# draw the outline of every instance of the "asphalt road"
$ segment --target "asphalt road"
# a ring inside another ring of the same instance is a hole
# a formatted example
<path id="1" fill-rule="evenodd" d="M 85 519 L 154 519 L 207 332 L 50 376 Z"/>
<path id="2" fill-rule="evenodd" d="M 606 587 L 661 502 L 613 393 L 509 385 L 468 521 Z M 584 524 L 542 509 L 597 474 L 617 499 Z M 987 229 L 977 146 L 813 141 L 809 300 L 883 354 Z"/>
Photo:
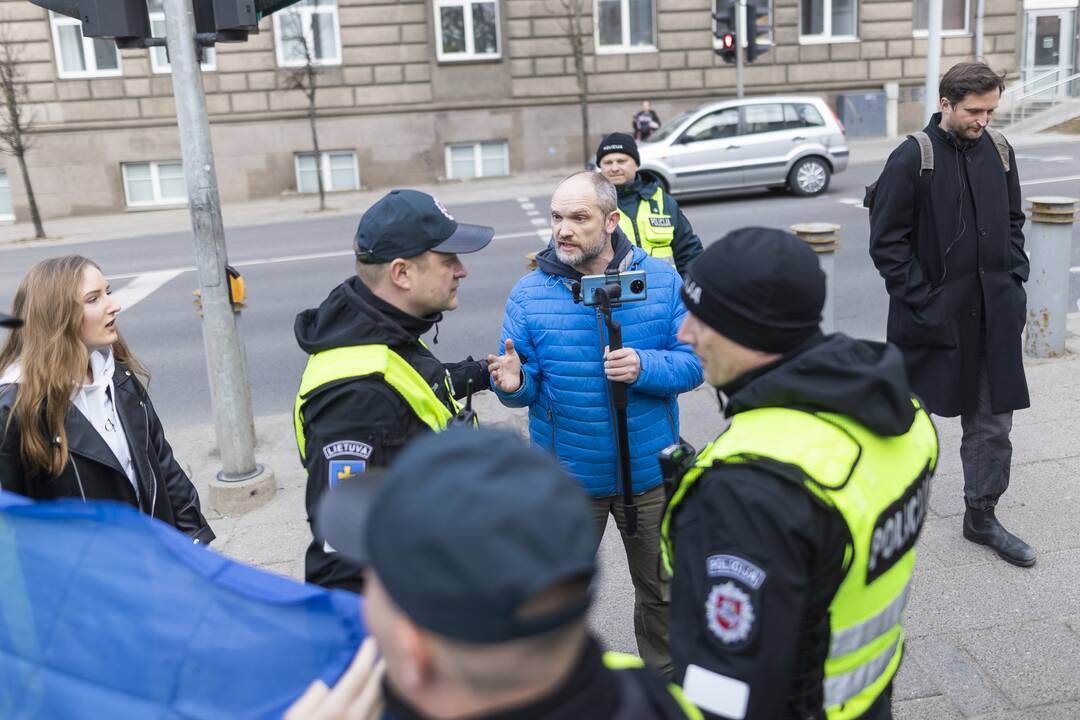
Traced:
<path id="1" fill-rule="evenodd" d="M 83 253 L 99 263 L 129 306 L 121 318 L 121 328 L 133 349 L 152 374 L 151 393 L 167 428 L 182 428 L 211 420 L 211 412 L 200 323 L 192 308 L 192 292 L 197 286 L 189 233 L 152 234 L 153 214 L 147 214 L 148 235 L 138 238 L 57 246 L 0 249 L 0 307 L 8 307 L 24 270 L 43 257 L 64 253 Z M 353 271 L 349 244 L 362 208 L 351 218 L 318 218 L 267 226 L 230 228 L 227 233 L 230 262 L 243 271 L 248 287 L 248 307 L 241 320 L 256 415 L 289 412 L 305 359 L 291 332 L 296 312 L 317 305 L 331 289 Z M 864 187 L 875 179 L 882 163 L 857 164 L 835 177 L 828 193 L 812 199 L 765 192 L 749 192 L 682 204 L 687 215 L 707 245 L 732 228 L 754 224 L 785 227 L 798 222 L 828 221 L 841 224 L 843 242 L 836 259 L 836 328 L 852 335 L 882 338 L 887 304 L 885 291 L 867 253 L 868 222 L 866 210 L 860 207 Z M 434 352 L 447 361 L 495 351 L 506 295 L 525 270 L 524 254 L 543 247 L 536 228 L 546 224 L 548 197 L 510 198 L 500 201 L 450 206 L 458 220 L 493 225 L 498 233 L 490 248 L 464 258 L 469 274 L 459 290 L 460 308 L 444 317 Z M 1080 194 L 1076 171 L 1080 156 L 1080 144 L 1026 149 L 1018 159 L 1027 196 Z M 1071 299 L 1080 298 L 1080 274 L 1072 273 Z M 1073 237 L 1072 267 L 1080 266 L 1080 241 Z"/>

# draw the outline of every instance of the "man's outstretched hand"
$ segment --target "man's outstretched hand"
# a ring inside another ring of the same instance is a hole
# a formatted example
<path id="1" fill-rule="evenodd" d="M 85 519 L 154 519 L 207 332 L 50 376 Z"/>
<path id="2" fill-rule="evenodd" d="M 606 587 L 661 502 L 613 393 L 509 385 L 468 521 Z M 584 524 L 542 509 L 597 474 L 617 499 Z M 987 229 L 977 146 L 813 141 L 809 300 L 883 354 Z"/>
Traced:
<path id="1" fill-rule="evenodd" d="M 522 385 L 521 370 L 521 361 L 515 349 L 513 340 L 508 338 L 505 342 L 504 354 L 497 356 L 488 354 L 488 369 L 496 388 L 505 393 L 515 393 Z"/>

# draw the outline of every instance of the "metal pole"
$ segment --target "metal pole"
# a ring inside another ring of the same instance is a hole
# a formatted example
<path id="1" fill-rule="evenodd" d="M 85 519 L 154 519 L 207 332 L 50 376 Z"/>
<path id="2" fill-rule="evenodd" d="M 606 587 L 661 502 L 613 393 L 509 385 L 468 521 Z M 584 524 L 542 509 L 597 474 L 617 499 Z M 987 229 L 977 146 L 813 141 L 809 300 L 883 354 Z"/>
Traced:
<path id="1" fill-rule="evenodd" d="M 933 114 L 939 110 L 938 84 L 940 72 L 940 62 L 942 43 L 941 39 L 943 7 L 943 0 L 928 0 L 928 24 L 925 93 L 924 121 L 928 122 Z"/>
<path id="2" fill-rule="evenodd" d="M 747 29 L 746 16 L 746 0 L 737 0 L 736 25 L 735 33 L 736 37 L 735 47 L 734 47 L 736 58 L 736 93 L 738 98 L 744 97 L 744 88 L 743 75 L 744 61 L 743 44 L 746 39 L 745 33 Z"/>
<path id="3" fill-rule="evenodd" d="M 1025 353 L 1033 357 L 1045 358 L 1061 356 L 1066 352 L 1067 320 L 1069 309 L 1070 262 L 1072 231 L 1076 213 L 1076 197 L 1032 197 L 1031 224 L 1027 239 L 1030 259 L 1030 274 L 1026 287 L 1027 291 Z"/>
<path id="4" fill-rule="evenodd" d="M 977 0 L 975 18 L 975 35 L 974 56 L 976 61 L 980 61 L 983 57 L 984 37 L 984 28 L 985 0 Z"/>
<path id="5" fill-rule="evenodd" d="M 835 254 L 840 244 L 840 225 L 829 223 L 805 223 L 790 226 L 791 231 L 810 246 L 818 255 L 819 263 L 826 277 L 826 297 L 822 312 L 821 328 L 825 334 L 836 332 L 835 313 Z"/>
<path id="6" fill-rule="evenodd" d="M 168 47 L 194 241 L 203 315 L 202 324 L 217 442 L 221 455 L 222 468 L 217 480 L 228 482 L 250 480 L 264 471 L 255 463 L 253 414 L 243 352 L 230 300 L 225 265 L 227 260 L 224 234 L 203 84 L 196 54 L 195 29 L 191 0 L 164 0 Z"/>

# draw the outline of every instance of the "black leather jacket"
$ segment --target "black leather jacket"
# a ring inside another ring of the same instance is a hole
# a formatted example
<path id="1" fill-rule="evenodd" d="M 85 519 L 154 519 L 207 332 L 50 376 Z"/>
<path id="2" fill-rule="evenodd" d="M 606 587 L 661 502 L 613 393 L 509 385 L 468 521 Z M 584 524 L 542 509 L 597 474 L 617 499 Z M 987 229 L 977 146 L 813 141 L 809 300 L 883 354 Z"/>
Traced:
<path id="1" fill-rule="evenodd" d="M 145 390 L 124 364 L 117 363 L 113 381 L 116 394 L 116 406 L 128 443 L 140 490 L 137 498 L 131 483 L 112 451 L 87 418 L 72 405 L 64 419 L 69 448 L 69 460 L 59 476 L 51 477 L 43 473 L 26 471 L 20 458 L 20 429 L 14 422 L 8 428 L 8 421 L 18 388 L 17 383 L 0 387 L 0 488 L 39 500 L 67 497 L 121 501 L 137 507 L 143 512 L 172 526 L 205 544 L 216 537 L 201 512 L 197 491 L 177 462 L 165 437 L 161 423 Z"/>

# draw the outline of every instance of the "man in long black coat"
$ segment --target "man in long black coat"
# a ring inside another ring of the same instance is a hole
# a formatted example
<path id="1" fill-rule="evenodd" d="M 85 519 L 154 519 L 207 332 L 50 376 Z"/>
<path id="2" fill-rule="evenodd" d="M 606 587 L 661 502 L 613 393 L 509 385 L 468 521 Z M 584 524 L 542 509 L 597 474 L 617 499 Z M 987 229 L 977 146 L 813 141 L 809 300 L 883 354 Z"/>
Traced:
<path id="1" fill-rule="evenodd" d="M 1011 462 L 1012 411 L 1030 406 L 1022 358 L 1022 335 L 1026 310 L 1024 284 L 1030 272 L 1022 228 L 1025 219 L 1015 157 L 1010 147 L 1008 173 L 993 139 L 985 129 L 1005 87 L 1001 78 L 983 63 L 961 63 L 947 71 L 939 86 L 941 112 L 933 116 L 925 129 L 933 148 L 934 170 L 920 177 L 921 153 L 918 142 L 911 137 L 892 153 L 878 181 L 871 217 L 870 253 L 890 296 L 887 337 L 902 350 L 913 391 L 939 416 L 961 416 L 963 435 L 960 449 L 965 481 L 964 538 L 992 547 L 1005 561 L 1027 567 L 1036 561 L 1031 547 L 1001 527 L 993 510 L 1008 486 Z"/>

